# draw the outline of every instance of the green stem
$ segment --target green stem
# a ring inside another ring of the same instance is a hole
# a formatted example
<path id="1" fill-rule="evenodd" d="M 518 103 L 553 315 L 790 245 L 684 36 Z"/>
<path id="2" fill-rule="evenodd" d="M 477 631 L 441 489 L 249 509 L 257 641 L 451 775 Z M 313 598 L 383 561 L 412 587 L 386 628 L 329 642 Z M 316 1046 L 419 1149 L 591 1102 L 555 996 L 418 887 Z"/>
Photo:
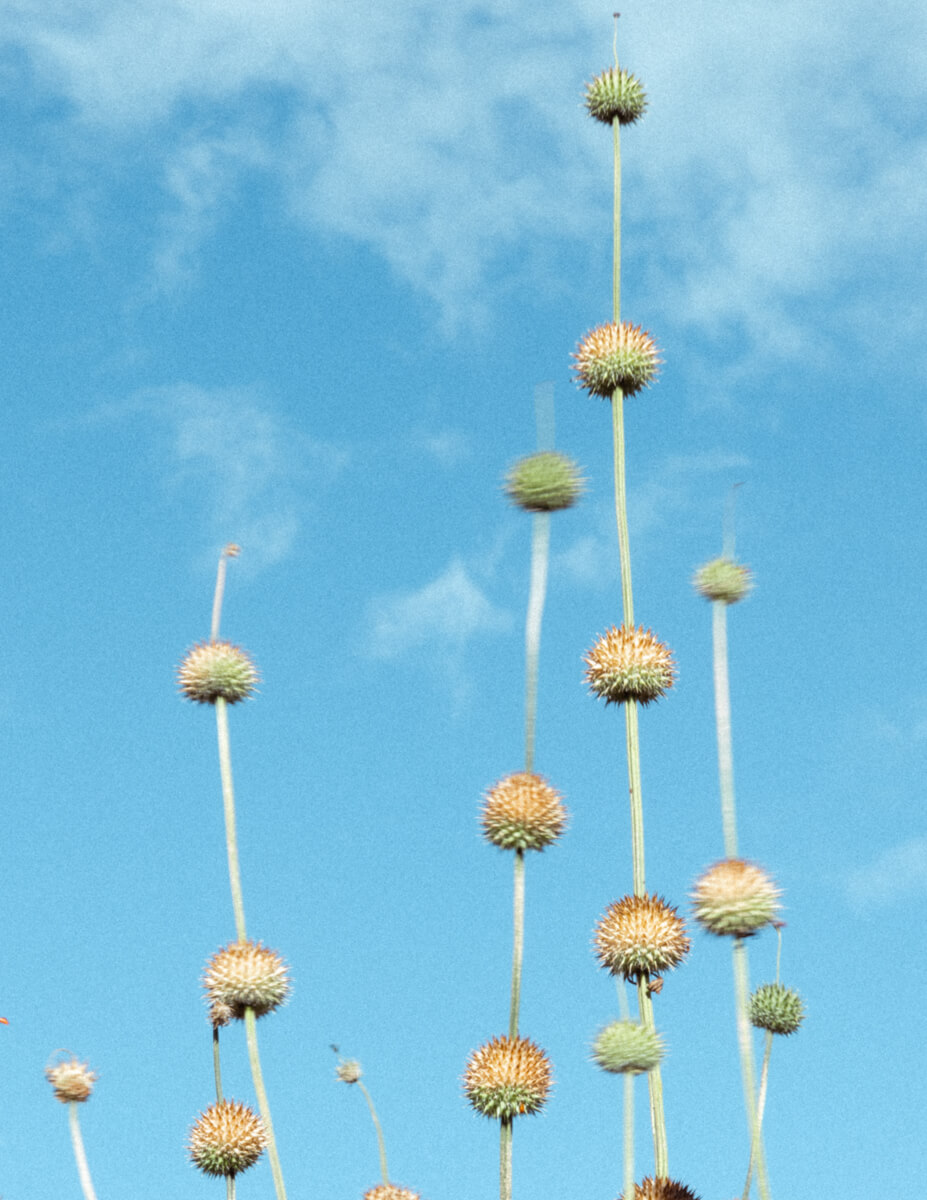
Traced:
<path id="1" fill-rule="evenodd" d="M 377 1136 L 381 1171 L 383 1184 L 388 1186 L 390 1182 L 388 1175 L 388 1169 L 385 1144 L 382 1128 L 371 1097 L 368 1090 L 362 1081 L 358 1079 L 358 1085 L 365 1097 L 375 1129 Z"/>
<path id="2" fill-rule="evenodd" d="M 214 1071 L 216 1090 L 217 1103 L 223 1102 L 223 1093 L 221 1077 L 220 1047 L 219 1042 L 219 1026 L 213 1026 L 213 1049 Z"/>
<path id="3" fill-rule="evenodd" d="M 226 1176 L 227 1182 L 227 1200 L 235 1200 L 236 1191 L 235 1186 L 235 1175 Z"/>
<path id="4" fill-rule="evenodd" d="M 635 1200 L 634 1164 L 634 1074 L 627 1071 L 624 1075 L 624 1187 L 622 1200 Z"/>
<path id="5" fill-rule="evenodd" d="M 614 185 L 613 220 L 613 321 L 617 324 L 620 320 L 621 243 L 621 164 L 620 141 L 620 117 L 615 116 L 612 123 L 613 129 Z"/>
<path id="6" fill-rule="evenodd" d="M 243 943 L 246 939 L 246 931 L 237 843 L 234 790 L 231 761 L 227 708 L 227 703 L 223 697 L 218 697 L 215 702 L 220 768 L 222 787 L 230 884 L 238 940 Z"/>
<path id="7" fill-rule="evenodd" d="M 255 1013 L 251 1007 L 246 1007 L 244 1017 L 249 1058 L 253 1082 L 260 1112 L 268 1140 L 268 1153 L 277 1200 L 286 1200 L 286 1193 L 274 1133 L 270 1110 L 262 1075 L 257 1041 Z"/>
<path id="8" fill-rule="evenodd" d="M 500 1200 L 512 1200 L 512 1136 L 513 1126 L 511 1117 L 500 1119 Z"/>
<path id="9" fill-rule="evenodd" d="M 765 1038 L 763 1063 L 761 1073 L 761 1079 L 757 1107 L 757 1131 L 761 1132 L 767 1092 L 769 1065 L 773 1040 L 773 1034 L 767 1030 Z M 752 1141 L 747 1173 L 742 1200 L 748 1200 L 752 1175 L 756 1153 L 756 1143 Z"/>
<path id="10" fill-rule="evenodd" d="M 742 938 L 734 938 L 732 952 L 734 974 L 737 1029 L 745 1104 L 752 1145 L 754 1149 L 758 1183 L 761 1200 L 769 1200 L 770 1194 L 765 1161 L 765 1155 L 756 1102 L 756 1087 L 751 1030 L 748 1016 L 749 988 L 746 946 Z"/>
<path id="11" fill-rule="evenodd" d="M 634 625 L 634 616 L 630 548 L 627 514 L 625 450 L 625 438 L 623 412 L 623 391 L 618 387 L 612 396 L 613 454 L 614 488 L 617 529 L 618 533 L 622 597 L 623 622 L 630 630 Z"/>
<path id="12" fill-rule="evenodd" d="M 644 833 L 638 723 L 638 708 L 635 701 L 630 701 L 624 704 L 625 713 L 626 739 L 631 827 L 633 889 L 635 896 L 646 896 Z"/>
<path id="13" fill-rule="evenodd" d="M 530 584 L 525 636 L 526 656 L 525 721 L 525 772 L 533 772 L 537 709 L 539 655 L 542 619 L 545 600 L 550 540 L 550 513 L 535 513 L 532 526 L 532 550 Z"/>
<path id="14" fill-rule="evenodd" d="M 515 1039 L 518 1034 L 524 939 L 525 877 L 525 859 L 524 850 L 518 849 L 515 853 L 513 880 L 513 953 L 509 1037 Z"/>
<path id="15" fill-rule="evenodd" d="M 716 599 L 712 604 L 714 681 L 718 756 L 723 832 L 726 857 L 734 859 L 737 855 L 737 837 L 731 727 L 731 711 L 728 670 L 726 604 Z"/>
<path id="16" fill-rule="evenodd" d="M 78 1101 L 69 1101 L 68 1105 L 69 1113 L 69 1123 L 72 1146 L 83 1194 L 85 1200 L 96 1200 L 79 1124 Z"/>
<path id="17" fill-rule="evenodd" d="M 668 1153 L 661 1072 L 659 1065 L 648 1073 L 649 1096 L 650 1102 L 652 1133 L 654 1145 L 654 1175 L 658 1178 L 669 1178 Z M 641 1023 L 652 1030 L 655 1029 L 652 1000 L 650 994 L 648 977 L 644 976 L 637 982 L 638 1004 Z"/>

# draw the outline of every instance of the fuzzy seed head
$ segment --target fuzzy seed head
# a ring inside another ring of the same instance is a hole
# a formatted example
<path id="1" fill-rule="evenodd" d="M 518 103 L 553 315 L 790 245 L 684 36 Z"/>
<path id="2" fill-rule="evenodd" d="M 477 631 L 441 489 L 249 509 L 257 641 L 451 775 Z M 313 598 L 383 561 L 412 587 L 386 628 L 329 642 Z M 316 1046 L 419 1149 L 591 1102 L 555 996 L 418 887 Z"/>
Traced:
<path id="1" fill-rule="evenodd" d="M 753 589 L 752 574 L 749 568 L 726 557 L 720 557 L 701 566 L 696 572 L 693 578 L 693 585 L 700 595 L 711 601 L 721 601 L 728 605 L 739 602 Z"/>
<path id="2" fill-rule="evenodd" d="M 699 1200 L 697 1194 L 681 1183 L 664 1178 L 657 1178 L 645 1177 L 640 1184 L 635 1184 L 634 1195 L 634 1200 Z M 625 1200 L 623 1194 L 618 1200 Z"/>
<path id="3" fill-rule="evenodd" d="M 392 1184 L 380 1184 L 364 1193 L 364 1200 L 421 1200 L 420 1194 L 410 1189 L 403 1188 Z"/>
<path id="4" fill-rule="evenodd" d="M 354 1084 L 358 1082 L 362 1076 L 361 1064 L 356 1059 L 340 1060 L 336 1069 L 336 1077 L 341 1081 L 347 1084 Z"/>
<path id="5" fill-rule="evenodd" d="M 634 1021 L 615 1021 L 602 1029 L 593 1042 L 592 1049 L 592 1058 L 602 1070 L 612 1073 L 626 1073 L 637 1074 L 652 1071 L 661 1061 L 665 1052 L 665 1044 L 659 1034 L 653 1029 Z"/>
<path id="6" fill-rule="evenodd" d="M 286 964 L 276 951 L 249 940 L 244 942 L 233 942 L 215 954 L 208 962 L 203 978 L 207 1002 L 213 1012 L 216 1004 L 227 1006 L 234 1018 L 240 1020 L 244 1018 L 246 1008 L 252 1008 L 256 1017 L 264 1016 L 285 1002 L 291 991 Z"/>
<path id="7" fill-rule="evenodd" d="M 790 1035 L 797 1031 L 804 1019 L 805 1012 L 803 1002 L 798 993 L 777 983 L 761 985 L 752 994 L 749 1005 L 749 1019 L 754 1027 L 763 1029 L 778 1035 Z"/>
<path id="8" fill-rule="evenodd" d="M 196 644 L 186 655 L 177 672 L 177 677 L 180 690 L 185 697 L 198 703 L 213 704 L 220 698 L 232 705 L 254 694 L 259 675 L 256 666 L 248 654 L 239 647 L 223 640 Z"/>
<path id="9" fill-rule="evenodd" d="M 670 649 L 642 626 L 629 629 L 623 625 L 610 628 L 595 644 L 584 658 L 586 665 L 585 677 L 592 692 L 609 703 L 619 704 L 634 701 L 646 705 L 659 698 L 673 685 L 675 678 L 675 664 Z"/>
<path id="10" fill-rule="evenodd" d="M 45 1069 L 45 1077 L 53 1086 L 55 1098 L 63 1103 L 76 1102 L 84 1102 L 92 1095 L 93 1085 L 99 1076 L 90 1069 L 88 1064 L 80 1062 L 76 1057 L 68 1057 Z"/>
<path id="11" fill-rule="evenodd" d="M 634 75 L 613 66 L 595 78 L 586 87 L 585 104 L 591 116 L 604 123 L 611 125 L 616 116 L 622 125 L 636 122 L 643 114 L 647 106 L 647 98 L 641 82 Z"/>
<path id="12" fill-rule="evenodd" d="M 545 779 L 533 773 L 521 772 L 504 777 L 487 793 L 481 815 L 482 828 L 487 839 L 501 848 L 511 850 L 542 850 L 562 834 L 567 826 L 567 811 L 558 793 Z"/>
<path id="13" fill-rule="evenodd" d="M 584 337 L 573 357 L 576 365 L 576 381 L 591 394 L 610 399 L 617 388 L 627 396 L 631 396 L 654 380 L 660 361 L 656 344 L 647 332 L 626 322 L 618 324 L 610 322 L 597 327 Z"/>
<path id="14" fill-rule="evenodd" d="M 689 951 L 691 944 L 685 933 L 685 925 L 674 907 L 655 894 L 651 896 L 628 895 L 610 905 L 595 928 L 594 949 L 602 965 L 613 974 L 635 982 L 644 976 L 658 975 L 678 965 Z"/>
<path id="15" fill-rule="evenodd" d="M 544 1106 L 551 1088 L 551 1069 L 549 1059 L 536 1044 L 526 1038 L 496 1037 L 470 1055 L 464 1076 L 464 1091 L 473 1108 L 481 1114 L 494 1119 L 511 1119 L 516 1116 L 534 1113 Z"/>
<path id="16" fill-rule="evenodd" d="M 267 1136 L 261 1120 L 248 1106 L 236 1101 L 225 1100 L 211 1106 L 201 1114 L 191 1129 L 188 1144 L 190 1158 L 197 1167 L 207 1175 L 233 1177 L 256 1163 L 267 1143 Z"/>
<path id="17" fill-rule="evenodd" d="M 780 908 L 779 899 L 781 892 L 767 873 L 757 865 L 738 858 L 729 858 L 716 863 L 697 880 L 692 897 L 695 917 L 707 932 L 720 936 L 748 937 L 776 919 Z"/>
<path id="18" fill-rule="evenodd" d="M 504 489 L 513 503 L 528 512 L 550 512 L 568 508 L 575 504 L 582 493 L 585 481 L 577 464 L 567 456 L 557 452 L 547 451 L 531 455 L 520 460 L 511 467 L 506 477 Z"/>

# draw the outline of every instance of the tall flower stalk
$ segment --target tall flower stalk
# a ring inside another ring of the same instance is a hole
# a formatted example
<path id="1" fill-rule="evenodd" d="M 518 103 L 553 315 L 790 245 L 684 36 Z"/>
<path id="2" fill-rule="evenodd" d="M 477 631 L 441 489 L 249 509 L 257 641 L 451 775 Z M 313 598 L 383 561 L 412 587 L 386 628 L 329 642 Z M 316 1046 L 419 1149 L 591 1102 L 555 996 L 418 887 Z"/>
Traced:
<path id="1" fill-rule="evenodd" d="M 45 1074 L 54 1089 L 55 1098 L 68 1107 L 69 1129 L 76 1166 L 84 1200 L 97 1200 L 92 1181 L 79 1123 L 79 1105 L 87 1101 L 92 1093 L 97 1076 L 86 1063 L 82 1063 L 77 1059 L 72 1057 L 63 1059 L 45 1070 Z"/>

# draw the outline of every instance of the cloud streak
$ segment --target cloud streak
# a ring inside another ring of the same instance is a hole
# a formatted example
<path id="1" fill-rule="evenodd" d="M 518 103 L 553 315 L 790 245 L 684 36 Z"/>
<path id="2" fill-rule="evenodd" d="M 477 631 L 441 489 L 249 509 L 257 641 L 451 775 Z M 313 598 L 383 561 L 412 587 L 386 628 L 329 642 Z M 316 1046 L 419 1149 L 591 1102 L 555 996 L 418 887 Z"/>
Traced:
<path id="1" fill-rule="evenodd" d="M 871 862 L 852 871 L 847 879 L 847 893 L 850 901 L 858 911 L 866 911 L 921 897 L 927 894 L 927 837 L 918 837 L 888 849 Z"/>

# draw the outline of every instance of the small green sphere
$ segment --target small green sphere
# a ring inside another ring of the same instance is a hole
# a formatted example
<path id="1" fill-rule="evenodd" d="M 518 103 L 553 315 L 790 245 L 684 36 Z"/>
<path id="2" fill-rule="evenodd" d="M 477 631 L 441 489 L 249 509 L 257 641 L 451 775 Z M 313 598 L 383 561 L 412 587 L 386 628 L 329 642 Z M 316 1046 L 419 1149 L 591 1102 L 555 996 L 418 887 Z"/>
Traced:
<path id="1" fill-rule="evenodd" d="M 239 647 L 224 640 L 197 644 L 187 653 L 177 673 L 180 690 L 185 697 L 199 703 L 215 704 L 220 697 L 231 705 L 249 697 L 254 693 L 259 677 L 258 670 L 249 655 Z"/>
<path id="2" fill-rule="evenodd" d="M 647 98 L 642 84 L 634 75 L 618 68 L 609 68 L 586 85 L 585 104 L 591 116 L 604 123 L 611 125 L 616 117 L 621 125 L 635 123 L 643 114 L 647 106 Z"/>
<path id="3" fill-rule="evenodd" d="M 749 1005 L 749 1018 L 753 1026 L 780 1035 L 789 1035 L 797 1031 L 805 1017 L 804 1005 L 798 993 L 777 983 L 761 985 L 752 994 Z"/>
<path id="4" fill-rule="evenodd" d="M 617 1021 L 605 1027 L 597 1036 L 592 1047 L 593 1059 L 601 1069 L 613 1073 L 639 1073 L 651 1071 L 659 1064 L 665 1054 L 665 1045 L 662 1038 L 653 1029 L 633 1021 Z"/>
<path id="5" fill-rule="evenodd" d="M 584 480 L 576 463 L 567 456 L 557 452 L 548 451 L 534 454 L 520 460 L 511 467 L 506 477 L 505 491 L 514 504 L 528 512 L 550 512 L 568 508 L 575 504 L 583 490 Z"/>
<path id="6" fill-rule="evenodd" d="M 753 589 L 752 574 L 749 568 L 725 557 L 720 557 L 703 565 L 697 570 L 692 582 L 696 590 L 705 598 L 712 601 L 720 601 L 729 605 L 742 600 Z"/>

